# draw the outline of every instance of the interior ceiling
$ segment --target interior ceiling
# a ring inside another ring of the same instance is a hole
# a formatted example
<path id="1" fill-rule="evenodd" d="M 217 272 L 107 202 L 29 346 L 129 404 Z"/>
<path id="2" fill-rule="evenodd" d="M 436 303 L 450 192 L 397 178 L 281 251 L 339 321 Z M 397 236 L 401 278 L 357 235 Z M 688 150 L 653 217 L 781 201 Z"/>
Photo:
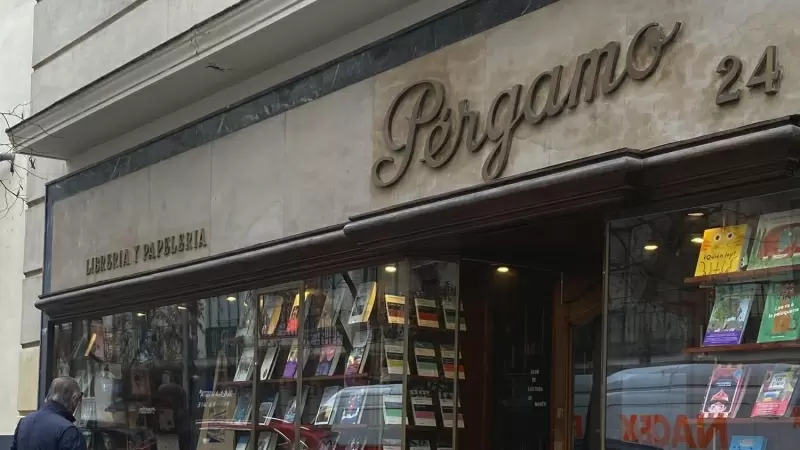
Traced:
<path id="1" fill-rule="evenodd" d="M 604 215 L 599 211 L 586 211 L 559 217 L 549 218 L 541 218 L 454 235 L 436 238 L 413 246 L 412 251 L 429 253 L 458 254 L 463 257 L 515 264 L 522 264 L 555 270 L 564 270 L 596 266 L 598 270 L 602 270 L 604 242 Z"/>

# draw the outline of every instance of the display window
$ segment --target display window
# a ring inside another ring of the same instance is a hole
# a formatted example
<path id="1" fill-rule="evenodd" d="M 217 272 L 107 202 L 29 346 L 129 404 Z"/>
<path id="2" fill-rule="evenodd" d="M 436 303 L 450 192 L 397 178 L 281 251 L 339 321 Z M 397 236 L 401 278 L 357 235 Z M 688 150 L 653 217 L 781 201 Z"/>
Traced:
<path id="1" fill-rule="evenodd" d="M 612 221 L 608 227 L 606 346 L 605 433 L 607 441 L 637 443 L 663 449 L 735 449 L 776 450 L 794 448 L 800 425 L 800 408 L 797 383 L 800 376 L 800 219 L 800 192 L 790 191 L 773 195 Z"/>
<path id="2" fill-rule="evenodd" d="M 86 437 L 89 450 L 144 449 L 205 450 L 264 450 L 287 449 L 338 450 L 386 449 L 440 450 L 460 448 L 459 437 L 470 423 L 470 416 L 460 403 L 467 373 L 459 340 L 466 336 L 468 323 L 459 298 L 459 263 L 446 261 L 404 260 L 148 310 L 121 313 L 54 324 L 54 347 L 51 376 L 76 377 L 85 396 L 75 416 Z"/>

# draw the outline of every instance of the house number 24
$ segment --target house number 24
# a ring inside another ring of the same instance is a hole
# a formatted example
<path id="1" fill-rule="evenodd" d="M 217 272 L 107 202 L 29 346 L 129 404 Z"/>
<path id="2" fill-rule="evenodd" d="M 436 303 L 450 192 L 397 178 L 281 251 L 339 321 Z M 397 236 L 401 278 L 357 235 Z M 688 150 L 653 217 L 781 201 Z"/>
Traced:
<path id="1" fill-rule="evenodd" d="M 766 48 L 745 85 L 752 90 L 763 87 L 764 93 L 772 96 L 778 92 L 780 83 L 781 73 L 778 63 L 776 46 L 771 45 Z M 742 68 L 742 60 L 736 56 L 730 55 L 723 58 L 719 63 L 715 71 L 724 77 L 716 95 L 716 105 L 722 105 L 741 100 L 742 89 L 733 89 L 741 76 Z"/>

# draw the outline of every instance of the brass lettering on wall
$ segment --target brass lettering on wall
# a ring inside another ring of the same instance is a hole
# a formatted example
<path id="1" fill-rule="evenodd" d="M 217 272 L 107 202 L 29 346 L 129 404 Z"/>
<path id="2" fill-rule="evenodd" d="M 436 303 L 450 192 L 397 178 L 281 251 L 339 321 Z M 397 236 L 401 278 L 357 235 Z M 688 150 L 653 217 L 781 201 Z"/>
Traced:
<path id="1" fill-rule="evenodd" d="M 478 152 L 488 141 L 492 148 L 484 161 L 481 175 L 486 182 L 501 176 L 508 162 L 514 131 L 523 122 L 536 126 L 549 118 L 556 117 L 566 108 L 575 109 L 582 99 L 589 104 L 596 98 L 598 88 L 603 95 L 609 95 L 618 89 L 627 77 L 639 82 L 649 78 L 656 70 L 668 45 L 673 42 L 682 26 L 678 21 L 667 34 L 657 22 L 646 25 L 635 34 L 627 48 L 625 67 L 621 74 L 616 72 L 622 45 L 614 40 L 603 47 L 578 56 L 568 90 L 561 96 L 563 66 L 556 66 L 538 75 L 527 88 L 517 84 L 499 93 L 492 102 L 481 125 L 480 113 L 471 109 L 468 100 L 460 100 L 455 111 L 446 106 L 446 90 L 444 84 L 435 80 L 424 80 L 407 87 L 391 103 L 382 125 L 383 140 L 391 155 L 380 157 L 372 167 L 372 183 L 379 187 L 393 186 L 405 175 L 413 159 L 418 145 L 422 145 L 420 161 L 434 169 L 444 167 L 453 157 L 463 141 L 468 153 Z M 399 118 L 398 111 L 403 104 L 411 104 L 410 115 Z M 396 138 L 395 132 L 401 123 L 405 138 Z M 540 95 L 546 96 L 541 104 L 535 104 Z"/>
<path id="2" fill-rule="evenodd" d="M 98 274 L 137 264 L 141 261 L 149 261 L 207 247 L 207 241 L 205 229 L 201 229 L 170 236 L 147 243 L 139 244 L 132 247 L 119 250 L 114 252 L 92 257 L 86 260 L 86 275 Z"/>

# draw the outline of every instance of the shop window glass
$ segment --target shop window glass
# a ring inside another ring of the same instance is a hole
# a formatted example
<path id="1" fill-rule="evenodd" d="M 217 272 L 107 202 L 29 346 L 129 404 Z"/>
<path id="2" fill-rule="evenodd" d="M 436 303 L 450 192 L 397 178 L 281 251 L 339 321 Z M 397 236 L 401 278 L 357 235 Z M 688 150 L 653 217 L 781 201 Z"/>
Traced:
<path id="1" fill-rule="evenodd" d="M 606 446 L 676 449 L 747 448 L 777 450 L 795 446 L 800 415 L 797 392 L 800 369 L 800 288 L 797 273 L 800 263 L 800 193 L 790 192 L 768 196 L 611 222 L 609 231 L 607 337 L 607 381 L 605 415 Z"/>
<path id="2" fill-rule="evenodd" d="M 457 436 L 470 419 L 461 411 L 456 378 L 464 379 L 463 351 L 458 350 L 458 336 L 467 327 L 458 296 L 458 263 L 436 261 L 401 261 L 149 310 L 135 311 L 55 324 L 52 375 L 76 377 L 85 397 L 75 416 L 91 450 L 164 450 L 392 449 L 439 450 L 461 448 Z"/>

